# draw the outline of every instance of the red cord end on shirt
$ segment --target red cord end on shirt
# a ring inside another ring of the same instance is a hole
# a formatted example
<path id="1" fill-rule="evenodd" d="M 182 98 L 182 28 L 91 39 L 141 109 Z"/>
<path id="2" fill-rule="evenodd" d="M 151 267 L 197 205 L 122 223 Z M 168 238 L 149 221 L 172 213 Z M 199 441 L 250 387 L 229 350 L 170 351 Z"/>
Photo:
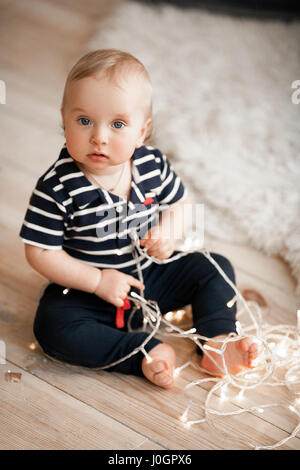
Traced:
<path id="1" fill-rule="evenodd" d="M 154 199 L 150 197 L 147 197 L 143 203 L 143 205 L 147 206 L 148 205 L 152 204 L 154 201 Z"/>

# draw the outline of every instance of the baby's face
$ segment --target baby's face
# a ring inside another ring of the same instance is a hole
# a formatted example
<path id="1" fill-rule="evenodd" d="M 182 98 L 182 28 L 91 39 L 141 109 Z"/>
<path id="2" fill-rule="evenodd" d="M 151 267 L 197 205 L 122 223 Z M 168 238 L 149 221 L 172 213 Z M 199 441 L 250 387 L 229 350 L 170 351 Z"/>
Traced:
<path id="1" fill-rule="evenodd" d="M 142 146 L 147 131 L 151 124 L 151 120 L 145 118 L 145 105 L 147 98 L 142 92 L 146 89 L 142 85 L 140 80 L 134 77 L 122 82 L 122 88 L 118 87 L 108 79 L 98 79 L 94 77 L 88 77 L 72 83 L 68 90 L 66 104 L 62 114 L 65 130 L 66 143 L 69 154 L 89 171 L 98 174 L 110 166 L 118 165 L 130 159 L 136 147 Z"/>

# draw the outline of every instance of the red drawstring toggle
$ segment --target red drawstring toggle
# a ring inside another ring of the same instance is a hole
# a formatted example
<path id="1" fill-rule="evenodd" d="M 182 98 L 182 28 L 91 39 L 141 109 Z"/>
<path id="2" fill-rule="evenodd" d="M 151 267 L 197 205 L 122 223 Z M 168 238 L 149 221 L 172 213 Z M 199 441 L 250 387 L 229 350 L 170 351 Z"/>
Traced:
<path id="1" fill-rule="evenodd" d="M 152 204 L 154 201 L 154 199 L 150 197 L 147 197 L 143 203 L 143 205 L 146 205 L 144 206 Z"/>
<path id="2" fill-rule="evenodd" d="M 130 302 L 128 298 L 124 298 L 124 303 L 122 307 L 117 307 L 116 320 L 116 324 L 117 328 L 122 328 L 125 326 L 124 315 L 124 310 L 127 310 L 131 307 Z"/>

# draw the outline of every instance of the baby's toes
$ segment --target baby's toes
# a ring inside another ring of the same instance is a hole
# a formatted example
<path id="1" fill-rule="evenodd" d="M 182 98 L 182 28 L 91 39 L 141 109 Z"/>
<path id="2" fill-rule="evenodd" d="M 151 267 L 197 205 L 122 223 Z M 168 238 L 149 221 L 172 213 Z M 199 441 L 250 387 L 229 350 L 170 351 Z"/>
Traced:
<path id="1" fill-rule="evenodd" d="M 253 350 L 249 351 L 249 367 L 255 367 L 257 365 L 256 361 L 258 357 L 258 348 L 256 347 L 257 348 L 253 348 Z"/>
<path id="2" fill-rule="evenodd" d="M 256 359 L 258 355 L 258 347 L 256 343 L 254 341 L 249 348 L 249 358 L 252 360 Z"/>
<path id="3" fill-rule="evenodd" d="M 159 374 L 168 370 L 168 365 L 166 361 L 162 360 L 154 360 L 151 364 L 151 369 L 154 375 Z"/>
<path id="4" fill-rule="evenodd" d="M 165 372 L 163 372 L 155 375 L 156 384 L 166 388 L 171 387 L 174 383 L 174 378 Z"/>
<path id="5" fill-rule="evenodd" d="M 249 353 L 249 352 L 251 348 L 251 342 L 250 338 L 244 338 L 237 342 L 237 345 L 238 349 L 244 353 Z"/>
<path id="6" fill-rule="evenodd" d="M 168 362 L 164 360 L 156 360 L 151 364 L 151 368 L 153 375 L 153 381 L 155 384 L 165 388 L 170 388 L 173 386 L 174 382 L 174 378 L 172 373 L 171 372 Z"/>

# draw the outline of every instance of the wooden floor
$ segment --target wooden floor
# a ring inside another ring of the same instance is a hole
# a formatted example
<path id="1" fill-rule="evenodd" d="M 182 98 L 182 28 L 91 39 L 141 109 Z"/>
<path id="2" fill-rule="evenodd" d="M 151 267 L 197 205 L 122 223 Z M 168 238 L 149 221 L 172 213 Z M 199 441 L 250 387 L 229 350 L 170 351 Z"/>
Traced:
<path id="1" fill-rule="evenodd" d="M 109 0 L 25 0 L 0 0 L 0 79 L 6 81 L 6 105 L 0 105 L 1 149 L 1 195 L 0 199 L 1 221 L 1 276 L 0 339 L 6 347 L 6 364 L 0 364 L 0 449 L 244 449 L 243 445 L 220 441 L 206 424 L 194 426 L 187 431 L 178 419 L 187 405 L 182 391 L 187 382 L 199 378 L 199 373 L 191 368 L 185 369 L 176 381 L 176 386 L 170 391 L 161 390 L 141 378 L 103 372 L 98 373 L 82 368 L 72 368 L 49 361 L 39 349 L 30 349 L 33 342 L 32 322 L 41 289 L 46 281 L 27 265 L 18 235 L 30 194 L 37 177 L 51 164 L 63 142 L 59 126 L 59 108 L 65 76 L 72 63 L 85 51 L 85 46 L 98 23 L 117 1 Z M 294 293 L 295 283 L 286 264 L 277 258 L 269 258 L 256 250 L 243 246 L 234 246 L 213 240 L 206 240 L 206 247 L 230 257 L 236 270 L 238 287 L 258 290 L 266 299 L 270 307 L 269 317 L 275 322 L 295 324 L 296 300 Z M 295 424 L 283 410 L 263 417 L 245 417 L 237 419 L 224 420 L 224 425 L 236 436 L 240 435 L 266 445 L 287 437 Z M 190 343 L 179 339 L 171 341 L 178 352 L 177 366 L 181 365 L 188 357 L 192 347 Z M 280 449 L 300 449 L 300 436 L 289 441 Z M 7 370 L 22 374 L 19 383 L 7 381 Z M 207 388 L 198 389 L 198 399 L 204 401 Z"/>

